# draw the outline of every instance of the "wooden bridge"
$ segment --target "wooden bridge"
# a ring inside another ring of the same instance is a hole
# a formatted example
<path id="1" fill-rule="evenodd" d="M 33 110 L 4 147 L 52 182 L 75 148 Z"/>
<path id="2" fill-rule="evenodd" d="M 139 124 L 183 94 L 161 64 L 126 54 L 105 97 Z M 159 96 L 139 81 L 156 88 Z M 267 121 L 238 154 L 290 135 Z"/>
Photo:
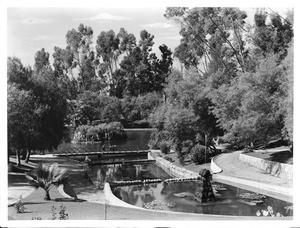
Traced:
<path id="1" fill-rule="evenodd" d="M 104 156 L 128 156 L 141 155 L 145 155 L 149 153 L 151 151 L 149 150 L 140 150 L 122 151 L 94 151 L 96 152 L 88 151 L 83 150 L 85 149 L 79 148 L 70 148 L 68 149 L 54 154 L 54 155 L 62 157 L 75 156 L 89 156 L 93 155 Z"/>

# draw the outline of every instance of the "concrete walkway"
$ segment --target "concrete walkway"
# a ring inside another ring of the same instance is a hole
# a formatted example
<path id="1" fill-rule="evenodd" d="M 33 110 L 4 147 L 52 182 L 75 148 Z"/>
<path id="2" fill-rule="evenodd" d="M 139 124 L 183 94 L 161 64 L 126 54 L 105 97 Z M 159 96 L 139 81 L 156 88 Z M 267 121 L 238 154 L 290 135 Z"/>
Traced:
<path id="1" fill-rule="evenodd" d="M 262 187 L 263 191 L 268 187 L 267 194 L 284 200 L 292 201 L 293 182 L 282 178 L 276 177 L 248 164 L 243 162 L 239 160 L 239 156 L 242 151 L 237 151 L 233 152 L 219 155 L 215 160 L 216 164 L 224 170 L 219 174 L 214 174 L 214 179 L 217 180 L 240 183 L 240 184 L 245 186 L 251 184 L 253 188 L 259 189 Z"/>
<path id="2" fill-rule="evenodd" d="M 71 160 L 62 164 L 69 167 L 72 174 L 70 179 L 74 180 L 72 184 L 78 192 L 87 192 L 87 196 L 78 194 L 78 198 L 89 200 L 81 202 L 70 201 L 60 197 L 62 197 L 55 188 L 52 189 L 51 196 L 54 200 L 46 202 L 42 200 L 44 195 L 43 191 L 39 189 L 25 198 L 24 201 L 30 214 L 23 213 L 17 214 L 12 206 L 7 209 L 11 219 L 15 219 L 19 220 L 40 217 L 47 220 L 51 215 L 51 209 L 54 205 L 57 209 L 62 204 L 66 205 L 69 219 L 107 219 L 111 220 L 116 219 L 139 219 L 174 220 L 178 219 L 183 220 L 189 219 L 194 220 L 228 220 L 237 220 L 247 218 L 233 216 L 222 216 L 180 213 L 175 213 L 156 211 L 149 211 L 131 208 L 127 208 L 109 205 L 98 199 L 105 199 L 104 194 L 83 178 L 81 164 Z M 239 158 L 240 151 L 223 154 L 216 159 L 216 163 L 224 170 L 219 174 L 214 174 L 214 180 L 226 183 L 230 183 L 234 182 L 237 187 L 245 185 L 248 190 L 254 190 L 255 186 L 260 189 L 265 185 L 274 187 L 275 191 L 266 190 L 266 195 L 271 194 L 270 196 L 276 196 L 276 189 L 281 188 L 286 188 L 292 190 L 292 182 L 275 177 L 247 164 L 240 161 Z M 61 158 L 47 158 L 47 162 L 57 162 L 62 163 Z M 250 217 L 246 219 L 256 220 L 275 219 L 277 218 Z M 286 195 L 279 193 L 276 197 L 281 199 L 291 201 L 290 199 L 286 199 Z M 32 159 L 37 162 L 44 159 L 37 157 Z M 95 198 L 91 200 L 91 195 Z M 282 218 L 285 219 L 292 219 L 290 218 Z M 93 201 L 98 203 L 90 202 Z"/>

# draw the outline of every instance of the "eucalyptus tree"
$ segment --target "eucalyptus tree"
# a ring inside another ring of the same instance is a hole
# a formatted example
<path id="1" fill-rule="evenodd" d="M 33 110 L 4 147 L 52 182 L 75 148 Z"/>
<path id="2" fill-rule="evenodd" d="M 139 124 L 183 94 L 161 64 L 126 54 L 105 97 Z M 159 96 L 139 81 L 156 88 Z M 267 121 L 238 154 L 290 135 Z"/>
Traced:
<path id="1" fill-rule="evenodd" d="M 97 63 L 95 61 L 95 54 L 92 48 L 93 31 L 91 27 L 80 24 L 77 30 L 73 29 L 68 31 L 66 35 L 67 46 L 65 55 L 65 59 L 71 75 L 77 74 L 76 77 L 79 84 L 79 89 L 81 92 L 85 90 L 90 88 L 92 82 L 96 77 L 96 71 L 95 73 Z"/>
<path id="2" fill-rule="evenodd" d="M 96 52 L 99 59 L 99 75 L 102 77 L 109 87 L 113 86 L 113 75 L 114 71 L 118 69 L 118 59 L 121 53 L 119 49 L 119 46 L 120 40 L 113 30 L 110 30 L 106 32 L 102 31 L 97 38 Z"/>
<path id="3" fill-rule="evenodd" d="M 166 9 L 165 17 L 174 21 L 179 24 L 182 37 L 180 45 L 175 50 L 175 56 L 187 67 L 192 66 L 197 67 L 199 74 L 203 76 L 211 67 L 210 65 L 214 63 L 219 65 L 217 70 L 222 69 L 223 73 L 233 77 L 238 69 L 240 71 L 245 71 L 245 55 L 247 55 L 247 51 L 245 48 L 242 32 L 244 31 L 245 19 L 247 17 L 246 13 L 236 8 L 194 8 L 190 9 L 185 7 L 174 7 Z"/>
<path id="4" fill-rule="evenodd" d="M 257 54 L 261 53 L 263 56 L 267 56 L 270 53 L 278 54 L 281 61 L 287 54 L 287 50 L 291 41 L 293 37 L 293 24 L 287 18 L 283 18 L 278 14 L 274 12 L 269 14 L 264 10 L 261 9 L 256 12 L 254 16 L 254 20 L 253 31 L 250 35 L 250 39 L 256 48 Z"/>

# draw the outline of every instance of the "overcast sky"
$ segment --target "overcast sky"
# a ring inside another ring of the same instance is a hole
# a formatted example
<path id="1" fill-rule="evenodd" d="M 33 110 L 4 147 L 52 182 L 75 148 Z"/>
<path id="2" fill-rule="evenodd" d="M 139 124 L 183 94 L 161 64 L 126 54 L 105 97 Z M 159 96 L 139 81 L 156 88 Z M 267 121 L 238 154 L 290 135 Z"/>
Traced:
<path id="1" fill-rule="evenodd" d="M 163 15 L 165 11 L 165 7 L 139 8 L 57 8 L 59 7 L 27 8 L 7 8 L 7 56 L 15 56 L 21 59 L 24 65 L 33 65 L 34 61 L 34 54 L 43 47 L 49 52 L 52 60 L 53 47 L 56 46 L 64 48 L 66 44 L 65 36 L 68 30 L 73 28 L 77 29 L 79 24 L 82 23 L 87 26 L 91 26 L 94 32 L 94 44 L 101 31 L 107 31 L 112 29 L 117 33 L 122 26 L 130 33 L 133 33 L 139 41 L 139 34 L 141 30 L 145 29 L 155 36 L 154 41 L 154 51 L 158 53 L 158 45 L 165 44 L 173 51 L 180 41 L 179 28 L 169 20 L 165 19 Z M 256 9 L 254 8 L 241 8 L 247 11 L 249 17 L 248 22 L 253 23 L 253 15 Z M 274 9 L 282 14 L 286 9 L 279 8 Z"/>

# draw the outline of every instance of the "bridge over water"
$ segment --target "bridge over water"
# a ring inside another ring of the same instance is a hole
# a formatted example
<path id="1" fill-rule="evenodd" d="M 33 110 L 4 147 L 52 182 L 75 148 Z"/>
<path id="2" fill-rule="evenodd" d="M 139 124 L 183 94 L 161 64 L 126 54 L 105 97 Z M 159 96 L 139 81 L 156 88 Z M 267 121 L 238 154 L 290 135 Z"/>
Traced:
<path id="1" fill-rule="evenodd" d="M 68 148 L 54 154 L 54 155 L 62 157 L 75 156 L 90 156 L 94 155 L 103 156 L 133 156 L 138 155 L 136 156 L 146 155 L 151 151 L 149 150 L 136 150 L 118 151 L 113 151 L 115 150 L 107 151 L 88 151 L 87 149 L 83 148 Z"/>

